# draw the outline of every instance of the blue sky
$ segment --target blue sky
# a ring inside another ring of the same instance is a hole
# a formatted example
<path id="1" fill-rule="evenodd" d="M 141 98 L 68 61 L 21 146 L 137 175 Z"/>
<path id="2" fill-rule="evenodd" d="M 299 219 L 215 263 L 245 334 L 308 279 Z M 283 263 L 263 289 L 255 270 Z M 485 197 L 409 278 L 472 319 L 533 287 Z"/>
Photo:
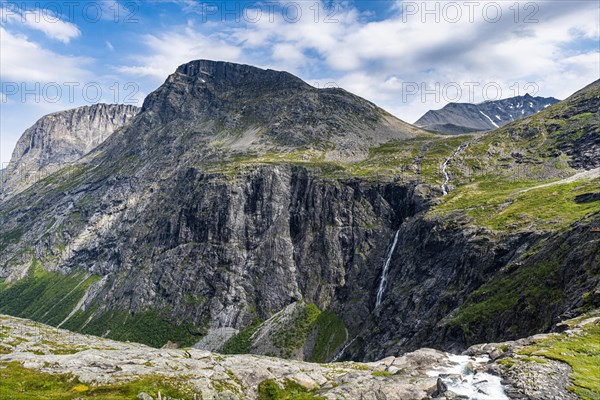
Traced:
<path id="1" fill-rule="evenodd" d="M 450 101 L 481 101 L 527 93 L 563 98 L 600 77 L 599 1 L 426 1 L 267 1 L 263 2 L 176 0 L 132 1 L 128 0 L 66 1 L 0 1 L 0 163 L 8 163 L 15 143 L 24 130 L 45 114 L 96 102 L 141 104 L 145 95 L 158 87 L 177 66 L 190 60 L 203 58 L 244 63 L 292 72 L 315 86 L 338 86 L 369 99 L 404 120 L 413 122 L 429 109 L 438 109 Z"/>

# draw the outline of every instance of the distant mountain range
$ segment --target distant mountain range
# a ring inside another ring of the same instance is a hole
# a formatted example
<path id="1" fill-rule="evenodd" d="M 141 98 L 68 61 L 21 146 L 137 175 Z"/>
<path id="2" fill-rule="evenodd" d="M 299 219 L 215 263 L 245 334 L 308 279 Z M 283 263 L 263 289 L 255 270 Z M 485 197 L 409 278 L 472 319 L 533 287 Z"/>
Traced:
<path id="1" fill-rule="evenodd" d="M 479 104 L 463 103 L 450 103 L 439 110 L 431 110 L 424 114 L 414 125 L 432 131 L 448 134 L 462 134 L 472 132 L 493 130 L 516 120 L 532 115 L 560 101 L 552 97 L 534 97 L 527 94 L 525 95 L 494 101 L 487 101 Z"/>

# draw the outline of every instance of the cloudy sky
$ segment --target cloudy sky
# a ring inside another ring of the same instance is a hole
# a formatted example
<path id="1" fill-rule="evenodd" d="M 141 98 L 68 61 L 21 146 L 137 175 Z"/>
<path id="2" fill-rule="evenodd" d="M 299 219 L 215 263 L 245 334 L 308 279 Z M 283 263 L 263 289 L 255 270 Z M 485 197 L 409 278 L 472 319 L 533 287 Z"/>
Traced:
<path id="1" fill-rule="evenodd" d="M 600 77 L 600 2 L 595 0 L 497 1 L 362 1 L 308 0 L 249 2 L 241 1 L 151 0 L 45 1 L 29 2 L 0 0 L 0 161 L 3 165 L 9 161 L 14 145 L 23 131 L 44 114 L 97 102 L 141 104 L 145 95 L 157 88 L 178 65 L 199 58 L 237 62 L 292 72 L 316 87 L 338 86 L 369 99 L 404 120 L 414 123 L 426 110 L 442 108 L 449 101 L 478 102 L 528 93 L 563 98 Z"/>

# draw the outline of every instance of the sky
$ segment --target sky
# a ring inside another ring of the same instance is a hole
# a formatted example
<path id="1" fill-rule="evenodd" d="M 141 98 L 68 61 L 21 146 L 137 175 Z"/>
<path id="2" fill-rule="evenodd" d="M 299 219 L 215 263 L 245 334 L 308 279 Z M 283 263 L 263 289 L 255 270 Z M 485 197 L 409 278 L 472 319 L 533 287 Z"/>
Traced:
<path id="1" fill-rule="evenodd" d="M 124 0 L 16 1 L 0 0 L 0 166 L 5 166 L 20 135 L 39 118 L 49 113 L 99 102 L 142 105 L 144 97 L 159 86 L 179 65 L 195 59 L 224 60 L 291 72 L 315 87 L 340 87 L 370 100 L 403 120 L 412 123 L 428 110 L 441 108 L 449 102 L 478 102 L 528 94 L 564 98 L 600 77 L 600 0 L 488 1 L 440 1 L 374 0 L 356 1 L 314 0 L 276 1 Z"/>

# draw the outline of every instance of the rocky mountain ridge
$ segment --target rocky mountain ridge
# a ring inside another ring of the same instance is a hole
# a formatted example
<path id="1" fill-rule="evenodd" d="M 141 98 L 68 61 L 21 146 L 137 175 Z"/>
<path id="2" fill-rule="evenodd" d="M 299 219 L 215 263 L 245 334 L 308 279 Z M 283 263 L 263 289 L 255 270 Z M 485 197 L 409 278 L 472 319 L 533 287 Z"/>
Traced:
<path id="1" fill-rule="evenodd" d="M 24 190 L 36 182 L 48 176 L 52 173 L 76 161 L 99 145 L 115 131 L 125 125 L 139 112 L 139 108 L 131 105 L 120 105 L 97 104 L 49 114 L 43 117 L 23 133 L 16 145 L 9 164 L 0 177 L 0 199 L 9 197 Z"/>
<path id="2" fill-rule="evenodd" d="M 450 103 L 439 110 L 431 110 L 427 112 L 414 124 L 424 129 L 446 134 L 462 134 L 472 132 L 493 130 L 521 118 L 527 117 L 543 110 L 549 106 L 560 101 L 552 97 L 547 98 L 526 94 L 521 96 L 498 100 L 488 101 L 476 104 L 466 103 Z"/>

